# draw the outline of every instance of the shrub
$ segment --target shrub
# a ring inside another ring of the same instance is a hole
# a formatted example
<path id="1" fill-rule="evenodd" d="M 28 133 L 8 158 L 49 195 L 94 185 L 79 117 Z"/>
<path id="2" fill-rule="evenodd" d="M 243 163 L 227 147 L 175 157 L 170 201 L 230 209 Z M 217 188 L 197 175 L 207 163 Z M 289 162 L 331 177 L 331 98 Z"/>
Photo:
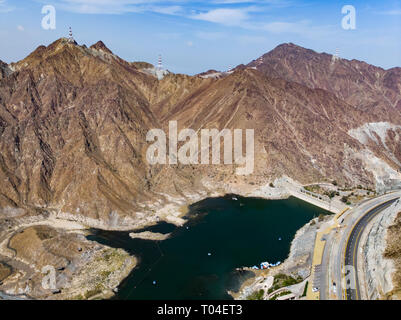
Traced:
<path id="1" fill-rule="evenodd" d="M 256 291 L 251 294 L 247 297 L 247 300 L 262 300 L 264 295 L 264 290 L 262 289 L 258 290 L 260 291 Z"/>
<path id="2" fill-rule="evenodd" d="M 325 192 L 325 195 L 329 197 L 330 199 L 335 197 L 336 193 L 336 191 L 332 191 L 328 192 L 329 191 Z"/>
<path id="3" fill-rule="evenodd" d="M 270 300 L 276 300 L 278 297 L 283 296 L 289 294 L 291 294 L 291 291 L 287 291 L 289 290 L 285 291 L 284 291 L 274 295 L 274 296 L 269 299 Z"/>
<path id="4" fill-rule="evenodd" d="M 307 293 L 308 283 L 308 281 L 306 281 L 304 289 L 302 296 L 303 297 L 305 297 Z"/>

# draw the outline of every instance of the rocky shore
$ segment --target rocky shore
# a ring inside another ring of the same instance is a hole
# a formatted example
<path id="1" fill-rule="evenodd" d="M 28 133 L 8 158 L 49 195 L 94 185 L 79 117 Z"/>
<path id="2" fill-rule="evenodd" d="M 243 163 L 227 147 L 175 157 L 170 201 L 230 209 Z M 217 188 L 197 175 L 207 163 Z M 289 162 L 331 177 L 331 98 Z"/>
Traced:
<path id="1" fill-rule="evenodd" d="M 155 240 L 159 241 L 166 240 L 170 235 L 170 234 L 152 233 L 154 232 L 144 231 L 146 232 L 137 233 L 133 232 L 128 235 L 133 239 L 138 238 L 138 239 L 151 240 Z"/>
<path id="2" fill-rule="evenodd" d="M 273 200 L 278 199 L 286 199 L 292 195 L 287 189 L 288 185 L 299 186 L 300 184 L 285 176 L 274 180 L 272 184 L 268 183 L 263 185 L 252 185 L 240 183 L 234 184 L 218 183 L 203 179 L 201 183 L 200 191 L 196 192 L 186 193 L 179 197 L 174 197 L 164 193 L 158 194 L 166 200 L 157 200 L 151 203 L 147 202 L 140 204 L 144 211 L 135 212 L 135 218 L 127 216 L 122 217 L 116 212 L 111 212 L 106 219 L 97 219 L 85 216 L 79 213 L 71 213 L 58 210 L 50 210 L 51 216 L 56 220 L 74 222 L 85 226 L 89 228 L 118 231 L 129 231 L 143 228 L 151 226 L 161 221 L 173 224 L 177 226 L 181 226 L 187 222 L 184 216 L 188 213 L 188 206 L 209 197 L 219 197 L 228 194 L 236 194 L 245 197 L 256 197 Z"/>
<path id="3" fill-rule="evenodd" d="M 257 197 L 267 199 L 285 199 L 292 196 L 287 187 L 298 188 L 300 184 L 284 176 L 264 185 L 220 184 L 209 185 L 207 181 L 203 179 L 202 184 L 205 189 L 215 191 L 186 194 L 181 198 L 175 198 L 165 195 L 166 202 L 145 203 L 143 207 L 153 208 L 151 213 L 143 213 L 137 212 L 135 219 L 128 217 L 121 217 L 115 212 L 110 213 L 107 221 L 84 216 L 79 213 L 72 214 L 54 210 L 47 214 L 28 216 L 21 213 L 0 220 L 0 254 L 9 261 L 18 261 L 27 265 L 35 265 L 33 257 L 27 257 L 25 261 L 18 255 L 18 251 L 7 246 L 10 241 L 17 233 L 26 229 L 46 226 L 50 231 L 70 236 L 70 242 L 79 241 L 72 236 L 81 236 L 78 240 L 90 243 L 84 236 L 88 228 L 94 228 L 106 230 L 131 231 L 130 237 L 151 240 L 165 240 L 170 235 L 148 232 L 137 232 L 133 231 L 164 221 L 181 226 L 187 221 L 185 217 L 189 205 L 209 197 L 216 197 L 228 194 L 235 194 L 246 197 Z M 99 244 L 96 244 L 83 259 L 75 261 L 74 266 L 80 265 L 80 276 L 76 277 L 62 275 L 62 290 L 57 289 L 57 294 L 48 294 L 38 293 L 24 282 L 28 277 L 22 277 L 23 281 L 19 280 L 9 283 L 11 277 L 0 288 L 4 293 L 22 295 L 26 294 L 34 298 L 86 299 L 95 297 L 99 298 L 111 296 L 114 290 L 136 265 L 135 258 L 122 251 L 111 256 L 116 258 L 117 265 L 109 264 L 109 268 L 102 264 L 110 254 L 106 254 L 107 250 L 115 250 Z M 320 223 L 316 218 L 313 223 L 309 223 L 298 231 L 292 243 L 289 257 L 281 266 L 270 269 L 268 273 L 283 272 L 307 278 L 309 274 L 314 239 Z M 33 271 L 24 273 L 37 274 L 42 277 L 40 266 L 35 266 Z M 39 242 L 32 248 L 33 252 L 38 251 L 43 244 Z M 243 298 L 247 297 L 245 293 L 253 288 L 250 284 L 249 289 L 237 295 Z M 45 249 L 43 255 L 47 256 L 49 249 Z M 59 271 L 63 268 L 67 269 L 68 261 Z M 44 261 L 51 261 L 48 256 Z M 244 286 L 253 280 L 248 280 Z M 17 265 L 15 270 L 22 266 Z M 126 259 L 122 262 L 123 255 Z M 86 283 L 79 280 L 85 279 Z M 21 289 L 25 284 L 26 288 Z"/>
<path id="4" fill-rule="evenodd" d="M 262 288 L 266 291 L 272 286 L 271 278 L 279 274 L 284 274 L 299 279 L 303 278 L 301 282 L 305 287 L 305 282 L 309 280 L 313 254 L 315 238 L 317 233 L 322 225 L 326 222 L 331 219 L 331 215 L 326 217 L 313 219 L 297 231 L 291 244 L 290 251 L 288 257 L 281 265 L 265 270 L 252 270 L 255 276 L 242 284 L 240 290 L 236 293 L 230 292 L 234 299 L 239 300 L 245 300 L 253 293 Z M 298 293 L 300 289 L 296 286 L 290 289 Z"/>

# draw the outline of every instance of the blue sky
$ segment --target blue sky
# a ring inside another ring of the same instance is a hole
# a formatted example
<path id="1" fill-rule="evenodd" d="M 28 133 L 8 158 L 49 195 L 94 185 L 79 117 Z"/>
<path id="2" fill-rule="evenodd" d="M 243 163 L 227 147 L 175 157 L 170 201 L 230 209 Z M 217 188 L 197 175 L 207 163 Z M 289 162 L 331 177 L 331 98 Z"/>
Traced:
<path id="1" fill-rule="evenodd" d="M 41 44 L 47 45 L 55 40 L 68 34 L 68 26 L 72 27 L 75 38 L 79 44 L 90 45 L 101 39 L 116 54 L 129 61 L 145 61 L 156 64 L 158 55 L 162 54 L 164 66 L 173 72 L 193 74 L 212 69 L 225 70 L 229 67 L 248 62 L 271 50 L 280 43 L 291 42 L 321 52 L 334 53 L 338 47 L 341 56 L 348 59 L 357 59 L 386 68 L 401 66 L 401 0 L 374 1 L 368 0 L 359 1 L 269 0 L 213 0 L 201 1 L 179 0 L 34 0 L 0 0 L 0 59 L 7 62 L 17 61 L 23 58 Z M 356 8 L 356 30 L 345 30 L 341 27 L 342 7 L 349 4 Z M 41 21 L 44 16 L 41 12 L 43 5 L 53 5 L 56 9 L 56 30 L 42 30 Z"/>

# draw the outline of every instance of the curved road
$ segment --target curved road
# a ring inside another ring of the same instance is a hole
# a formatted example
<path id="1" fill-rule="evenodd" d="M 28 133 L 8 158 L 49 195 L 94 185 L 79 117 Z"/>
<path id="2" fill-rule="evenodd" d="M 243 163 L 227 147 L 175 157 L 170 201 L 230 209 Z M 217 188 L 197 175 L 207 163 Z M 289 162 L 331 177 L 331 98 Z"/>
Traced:
<path id="1" fill-rule="evenodd" d="M 354 289 L 346 288 L 346 300 L 358 300 L 361 298 L 360 295 L 359 285 L 357 271 L 357 259 L 359 243 L 363 232 L 366 227 L 371 220 L 382 211 L 388 207 L 400 198 L 396 198 L 385 202 L 371 209 L 361 218 L 358 221 L 353 228 L 350 234 L 346 245 L 345 256 L 345 266 L 353 266 L 355 273 L 354 278 L 355 284 Z"/>

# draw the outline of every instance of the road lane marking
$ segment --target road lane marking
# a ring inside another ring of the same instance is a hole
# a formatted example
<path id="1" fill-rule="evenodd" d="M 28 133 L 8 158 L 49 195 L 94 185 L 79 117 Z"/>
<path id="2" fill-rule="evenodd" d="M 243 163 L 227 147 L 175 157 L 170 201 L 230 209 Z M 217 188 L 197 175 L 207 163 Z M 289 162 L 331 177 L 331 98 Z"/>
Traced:
<path id="1" fill-rule="evenodd" d="M 383 206 L 383 208 L 374 213 L 372 216 L 368 218 L 367 225 L 370 221 L 370 220 L 385 209 L 387 209 L 396 199 L 400 199 L 399 198 L 398 196 L 397 198 L 391 199 L 381 203 L 377 205 L 372 208 L 355 223 L 348 236 L 348 238 L 345 246 L 344 261 L 344 265 L 346 261 L 347 249 L 347 247 L 353 247 L 348 245 L 354 243 L 354 235 L 355 237 L 354 231 L 355 229 L 361 221 L 373 211 L 381 206 Z M 357 288 L 357 275 L 356 273 L 354 278 L 355 282 L 355 288 L 356 292 L 357 300 L 359 295 Z M 347 289 L 345 289 L 346 293 L 345 298 L 346 296 L 346 300 L 348 300 L 348 294 Z M 355 253 L 354 251 L 353 264 L 355 267 Z M 359 238 L 361 231 L 365 228 L 363 228 L 359 231 L 357 239 Z M 349 295 L 352 297 L 351 291 L 349 289 Z M 352 235 L 352 239 L 350 243 L 350 240 L 350 239 Z M 349 255 L 352 253 L 348 252 Z M 354 250 L 355 252 L 355 248 L 354 246 Z M 348 257 L 351 258 L 350 256 Z"/>

